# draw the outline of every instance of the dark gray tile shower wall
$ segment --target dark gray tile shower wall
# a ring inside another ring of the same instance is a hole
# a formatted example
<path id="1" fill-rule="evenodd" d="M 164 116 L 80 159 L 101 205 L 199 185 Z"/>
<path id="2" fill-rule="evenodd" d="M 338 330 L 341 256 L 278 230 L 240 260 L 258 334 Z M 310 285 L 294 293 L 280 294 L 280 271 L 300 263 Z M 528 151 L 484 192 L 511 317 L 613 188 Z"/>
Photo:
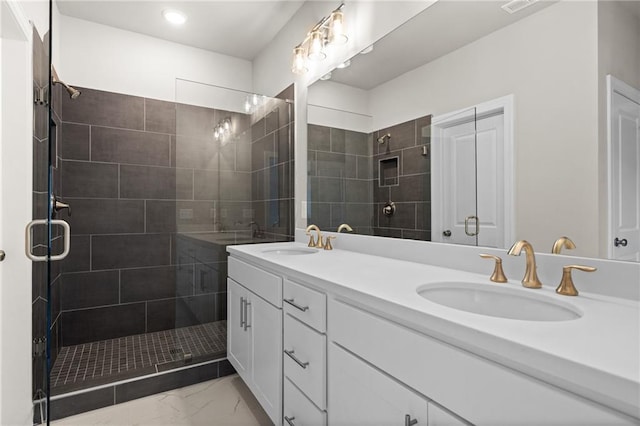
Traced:
<path id="1" fill-rule="evenodd" d="M 322 229 L 335 230 L 341 223 L 349 223 L 358 234 L 373 234 L 373 214 L 372 149 L 371 136 L 364 133 L 315 125 L 308 125 L 308 170 L 310 190 L 310 206 L 309 223 L 314 223 Z"/>
<path id="2" fill-rule="evenodd" d="M 205 285 L 205 292 L 200 289 L 194 257 L 185 258 L 178 267 L 178 232 L 181 226 L 200 231 L 213 230 L 212 210 L 219 201 L 218 192 L 196 191 L 194 187 L 216 187 L 220 184 L 215 166 L 210 168 L 214 175 L 208 175 L 202 159 L 219 154 L 210 148 L 211 142 L 193 128 L 206 132 L 217 114 L 225 113 L 204 108 L 189 107 L 192 151 L 200 163 L 190 163 L 184 158 L 181 134 L 176 134 L 176 113 L 186 121 L 184 105 L 83 88 L 82 95 L 74 101 L 65 97 L 62 102 L 61 197 L 72 206 L 72 215 L 68 218 L 72 232 L 71 254 L 62 264 L 61 299 L 61 326 L 62 342 L 65 346 L 224 319 L 227 313 L 221 302 L 226 299 L 226 291 L 222 286 Z M 223 261 L 207 260 L 207 280 L 224 282 L 226 271 Z M 181 219 L 181 210 L 193 211 L 186 219 Z M 199 117 L 206 117 L 208 123 L 198 122 Z"/>
<path id="3" fill-rule="evenodd" d="M 61 337 L 65 346 L 222 320 L 226 318 L 226 243 L 211 243 L 206 235 L 251 235 L 250 221 L 257 221 L 269 241 L 291 239 L 293 234 L 293 127 L 291 106 L 280 103 L 262 117 L 80 88 L 83 95 L 75 100 L 62 98 L 61 197 L 72 206 L 73 214 L 68 219 L 72 230 L 71 253 L 62 264 L 62 290 Z M 235 137 L 226 144 L 214 143 L 212 136 L 215 124 L 228 117 L 233 121 Z M 281 95 L 292 100 L 292 88 Z"/>
<path id="4" fill-rule="evenodd" d="M 349 223 L 357 233 L 409 239 L 430 240 L 430 128 L 431 116 L 426 116 L 368 134 L 317 125 L 308 125 L 308 169 L 310 197 L 308 222 L 316 224 L 323 229 L 334 229 L 342 223 Z M 394 201 L 396 208 L 395 214 L 389 217 L 382 214 L 382 209 L 387 201 Z M 392 136 L 380 145 L 377 138 L 387 134 Z M 380 178 L 381 169 L 386 170 L 384 179 Z M 423 154 L 426 146 L 427 154 Z"/>
<path id="5" fill-rule="evenodd" d="M 373 235 L 412 239 L 431 241 L 431 207 L 430 142 L 430 132 L 431 116 L 429 115 L 374 132 L 373 178 L 375 211 L 374 220 L 375 226 Z M 380 161 L 397 158 L 397 182 L 387 186 L 381 184 L 380 173 Z M 385 216 L 381 211 L 387 201 L 394 201 L 396 208 L 395 214 L 391 216 Z M 376 139 L 388 133 L 392 136 L 383 144 L 379 144 Z"/>

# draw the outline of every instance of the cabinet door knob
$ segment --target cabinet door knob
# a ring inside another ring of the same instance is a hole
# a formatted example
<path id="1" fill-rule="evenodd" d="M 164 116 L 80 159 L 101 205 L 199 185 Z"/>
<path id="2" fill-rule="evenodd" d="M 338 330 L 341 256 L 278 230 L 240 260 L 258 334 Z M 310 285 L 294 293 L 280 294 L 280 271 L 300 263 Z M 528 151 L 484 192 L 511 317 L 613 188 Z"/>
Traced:
<path id="1" fill-rule="evenodd" d="M 5 259 L 6 255 L 5 251 L 4 250 L 0 250 L 0 261 L 3 261 Z"/>
<path id="2" fill-rule="evenodd" d="M 620 239 L 616 237 L 614 240 L 614 246 L 616 247 L 623 246 L 621 247 L 626 247 L 628 243 L 627 239 Z"/>

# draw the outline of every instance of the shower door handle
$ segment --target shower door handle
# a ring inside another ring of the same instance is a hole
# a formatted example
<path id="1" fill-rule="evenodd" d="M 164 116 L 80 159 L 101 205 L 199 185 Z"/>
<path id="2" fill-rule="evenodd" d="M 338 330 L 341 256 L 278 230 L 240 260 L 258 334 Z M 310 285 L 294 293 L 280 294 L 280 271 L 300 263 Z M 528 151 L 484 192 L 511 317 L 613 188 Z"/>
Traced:
<path id="1" fill-rule="evenodd" d="M 49 221 L 45 219 L 38 219 L 32 221 L 27 224 L 25 232 L 25 252 L 28 258 L 35 262 L 40 262 L 49 260 L 52 261 L 58 261 L 66 258 L 70 250 L 70 226 L 65 220 L 53 220 Z M 32 230 L 34 226 L 45 225 L 49 223 L 52 225 L 59 225 L 63 227 L 63 251 L 61 254 L 48 256 L 39 256 L 32 253 Z"/>

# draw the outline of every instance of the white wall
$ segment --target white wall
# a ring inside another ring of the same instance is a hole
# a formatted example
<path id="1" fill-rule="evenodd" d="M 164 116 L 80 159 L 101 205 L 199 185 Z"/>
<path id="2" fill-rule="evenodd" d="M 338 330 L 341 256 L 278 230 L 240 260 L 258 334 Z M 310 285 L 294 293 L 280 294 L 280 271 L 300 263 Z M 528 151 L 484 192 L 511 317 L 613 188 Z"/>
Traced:
<path id="1" fill-rule="evenodd" d="M 346 45 L 336 48 L 327 58 L 312 69 L 303 77 L 298 78 L 291 72 L 292 48 L 302 41 L 307 33 L 322 17 L 327 16 L 338 3 L 322 1 L 309 1 L 304 4 L 272 41 L 253 61 L 253 87 L 256 92 L 273 96 L 296 81 L 305 86 L 347 59 L 353 56 L 435 2 L 435 0 L 405 1 L 386 1 L 345 1 L 345 27 L 349 35 L 349 41 Z"/>
<path id="2" fill-rule="evenodd" d="M 328 80 L 326 81 L 318 81 L 308 87 L 307 123 L 366 133 L 372 132 L 372 118 L 369 111 L 369 91 L 363 90 Z"/>
<path id="3" fill-rule="evenodd" d="M 175 43 L 62 15 L 60 22 L 60 32 L 61 56 L 59 64 L 55 64 L 62 79 L 69 84 L 78 86 L 163 100 L 174 101 L 176 96 L 176 78 L 251 92 L 252 78 L 252 65 L 249 61 Z"/>
<path id="4" fill-rule="evenodd" d="M 6 259 L 0 263 L 0 425 L 32 425 L 31 376 L 31 263 L 24 254 L 24 227 L 31 219 L 32 197 L 32 126 L 32 54 L 31 41 L 32 29 L 19 3 L 14 1 L 2 1 L 0 5 L 0 94 L 0 248 L 6 252 Z"/>
<path id="5" fill-rule="evenodd" d="M 382 85 L 372 90 L 370 94 L 374 128 L 381 128 L 432 113 L 436 115 L 464 108 L 509 94 L 515 94 L 515 110 L 516 238 L 529 240 L 536 248 L 547 250 L 560 235 L 578 237 L 575 255 L 598 256 L 598 172 L 597 43 L 597 2 L 566 2 L 556 4 Z"/>

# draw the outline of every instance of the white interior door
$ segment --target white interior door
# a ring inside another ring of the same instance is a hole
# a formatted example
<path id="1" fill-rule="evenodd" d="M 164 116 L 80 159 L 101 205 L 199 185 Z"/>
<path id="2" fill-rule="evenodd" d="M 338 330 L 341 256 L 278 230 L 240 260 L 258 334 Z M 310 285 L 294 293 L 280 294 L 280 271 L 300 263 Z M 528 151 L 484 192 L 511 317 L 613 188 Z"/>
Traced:
<path id="1" fill-rule="evenodd" d="M 32 194 L 32 102 L 31 27 L 15 1 L 1 1 L 0 6 L 0 62 L 2 66 L 0 72 L 0 249 L 7 253 L 0 266 L 0 425 L 32 424 L 31 335 L 31 263 L 24 253 L 24 225 L 31 220 Z"/>
<path id="2" fill-rule="evenodd" d="M 476 122 L 477 133 L 476 137 L 477 141 L 476 161 L 477 213 L 480 231 L 477 236 L 477 242 L 478 246 L 500 247 L 504 237 L 505 228 L 504 217 L 504 191 L 498 189 L 504 188 L 504 169 L 502 165 L 504 161 L 504 115 L 501 110 L 498 113 L 478 118 Z"/>
<path id="3" fill-rule="evenodd" d="M 432 141 L 435 163 L 432 163 L 432 177 L 439 185 L 439 189 L 433 191 L 432 205 L 441 212 L 433 214 L 438 218 L 433 223 L 433 230 L 434 240 L 458 244 L 503 247 L 507 226 L 505 218 L 505 160 L 505 116 L 503 108 L 482 113 L 472 110 L 463 112 L 441 124 L 436 138 Z"/>
<path id="4" fill-rule="evenodd" d="M 609 149 L 610 201 L 610 218 L 609 257 L 618 260 L 640 261 L 640 91 L 633 88 L 611 77 L 609 81 L 610 93 L 610 144 Z"/>
<path id="5" fill-rule="evenodd" d="M 441 141 L 443 157 L 443 194 L 442 205 L 443 209 L 442 234 L 446 242 L 457 244 L 477 245 L 476 230 L 477 221 L 476 190 L 476 136 L 475 115 L 473 111 L 469 117 L 443 129 Z"/>

